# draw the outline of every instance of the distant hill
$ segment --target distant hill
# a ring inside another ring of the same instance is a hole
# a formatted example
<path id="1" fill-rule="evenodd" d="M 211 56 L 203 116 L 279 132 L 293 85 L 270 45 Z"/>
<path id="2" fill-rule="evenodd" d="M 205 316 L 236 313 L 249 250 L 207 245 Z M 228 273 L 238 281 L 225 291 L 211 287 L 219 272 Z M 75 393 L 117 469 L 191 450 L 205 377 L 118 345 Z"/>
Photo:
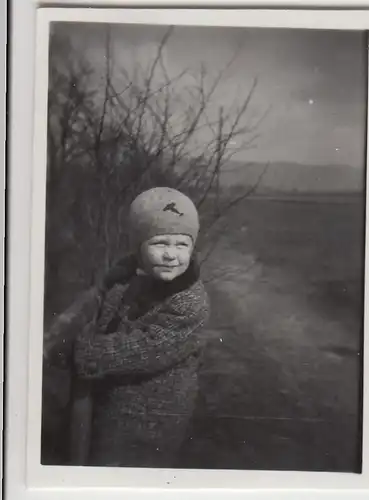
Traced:
<path id="1" fill-rule="evenodd" d="M 257 189 L 258 193 L 280 192 L 289 193 L 332 193 L 359 192 L 363 190 L 364 184 L 365 169 L 363 168 L 340 165 L 306 165 L 291 163 L 274 163 L 270 164 Z M 233 161 L 229 163 L 223 172 L 221 182 L 224 187 L 243 186 L 253 186 L 258 180 L 265 166 L 264 164 L 245 164 Z"/>

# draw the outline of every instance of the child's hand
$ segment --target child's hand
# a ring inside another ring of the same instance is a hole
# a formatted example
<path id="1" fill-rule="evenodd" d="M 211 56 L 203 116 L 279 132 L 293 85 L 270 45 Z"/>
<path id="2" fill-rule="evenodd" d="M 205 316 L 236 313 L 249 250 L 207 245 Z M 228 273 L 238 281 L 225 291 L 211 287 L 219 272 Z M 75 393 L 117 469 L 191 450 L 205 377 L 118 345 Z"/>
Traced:
<path id="1" fill-rule="evenodd" d="M 45 364 L 57 366 L 61 368 L 67 366 L 68 362 L 71 358 L 73 347 L 73 339 L 64 337 L 65 338 L 60 338 L 54 339 L 51 343 L 45 344 L 43 352 L 43 360 Z"/>

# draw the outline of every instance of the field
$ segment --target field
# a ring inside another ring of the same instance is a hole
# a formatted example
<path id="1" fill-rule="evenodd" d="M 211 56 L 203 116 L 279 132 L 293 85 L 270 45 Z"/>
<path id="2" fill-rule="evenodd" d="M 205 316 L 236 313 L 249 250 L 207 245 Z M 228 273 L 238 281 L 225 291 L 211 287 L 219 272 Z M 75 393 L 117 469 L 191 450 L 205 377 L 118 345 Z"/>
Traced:
<path id="1" fill-rule="evenodd" d="M 364 210 L 364 200 L 359 197 L 322 197 L 303 200 L 248 199 L 228 214 L 225 229 L 211 258 L 204 267 L 204 275 L 212 301 L 212 317 L 207 333 L 209 340 L 200 376 L 201 392 L 188 441 L 184 447 L 179 466 L 183 467 L 352 471 L 360 471 L 360 378 L 362 334 Z"/>

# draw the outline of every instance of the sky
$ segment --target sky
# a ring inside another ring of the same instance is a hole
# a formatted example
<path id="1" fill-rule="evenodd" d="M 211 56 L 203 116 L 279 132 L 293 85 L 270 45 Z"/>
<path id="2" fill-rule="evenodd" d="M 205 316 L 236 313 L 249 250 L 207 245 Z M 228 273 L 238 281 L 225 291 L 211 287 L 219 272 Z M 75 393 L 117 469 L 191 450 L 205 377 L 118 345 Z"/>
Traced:
<path id="1" fill-rule="evenodd" d="M 269 112 L 259 129 L 260 135 L 254 148 L 238 153 L 234 158 L 240 161 L 271 162 L 287 162 L 316 165 L 345 165 L 358 168 L 364 168 L 366 104 L 366 56 L 364 35 L 356 32 L 201 27 L 176 27 L 167 44 L 165 59 L 171 75 L 177 74 L 186 68 L 195 73 L 199 71 L 200 65 L 205 64 L 208 74 L 213 76 L 228 63 L 237 51 L 237 57 L 229 68 L 214 97 L 214 111 L 221 105 L 227 107 L 243 102 L 248 93 L 254 78 L 259 80 L 249 113 L 248 119 L 256 118 L 269 108 Z M 142 65 L 150 63 L 157 44 L 168 27 L 119 25 L 114 25 L 111 32 L 115 68 L 123 67 L 128 71 L 132 70 L 136 60 Z M 82 23 L 63 23 L 55 26 L 55 30 L 68 36 L 74 45 L 85 53 L 98 73 L 104 67 L 105 33 L 103 25 Z"/>

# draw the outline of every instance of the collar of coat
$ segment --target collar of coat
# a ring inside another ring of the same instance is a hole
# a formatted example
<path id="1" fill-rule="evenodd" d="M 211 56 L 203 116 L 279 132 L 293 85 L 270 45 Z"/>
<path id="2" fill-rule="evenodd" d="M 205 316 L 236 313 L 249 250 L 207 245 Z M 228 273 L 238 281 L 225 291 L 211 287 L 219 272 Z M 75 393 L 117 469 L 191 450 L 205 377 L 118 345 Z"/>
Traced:
<path id="1" fill-rule="evenodd" d="M 187 270 L 182 275 L 171 281 L 167 282 L 147 277 L 155 288 L 155 294 L 160 294 L 161 297 L 171 296 L 172 295 L 180 292 L 192 286 L 200 277 L 199 263 L 194 255 Z M 104 278 L 104 289 L 110 289 L 117 283 L 125 284 L 135 276 L 139 265 L 138 261 L 135 255 L 128 255 L 116 263 Z"/>

